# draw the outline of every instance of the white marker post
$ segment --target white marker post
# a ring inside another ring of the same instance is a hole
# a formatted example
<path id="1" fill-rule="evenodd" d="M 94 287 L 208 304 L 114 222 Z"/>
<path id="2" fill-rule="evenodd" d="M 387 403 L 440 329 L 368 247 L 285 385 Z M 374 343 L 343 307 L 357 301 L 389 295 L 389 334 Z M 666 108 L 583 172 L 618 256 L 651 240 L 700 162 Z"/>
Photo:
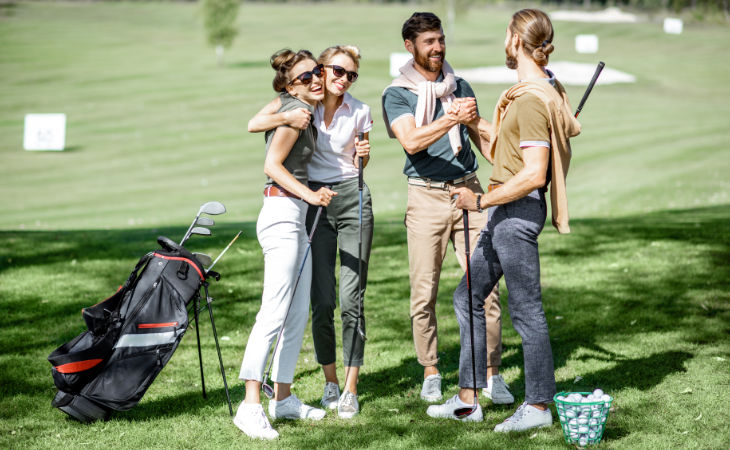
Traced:
<path id="1" fill-rule="evenodd" d="M 399 70 L 408 60 L 412 58 L 411 54 L 407 52 L 403 53 L 390 53 L 390 75 L 393 79 L 401 75 Z"/>
<path id="2" fill-rule="evenodd" d="M 678 18 L 665 18 L 663 24 L 663 29 L 665 33 L 669 34 L 673 34 L 680 35 L 683 31 L 683 21 Z"/>
<path id="3" fill-rule="evenodd" d="M 582 34 L 576 36 L 575 41 L 575 48 L 577 53 L 586 54 L 594 54 L 598 52 L 599 42 L 597 35 L 589 34 Z"/>
<path id="4" fill-rule="evenodd" d="M 26 114 L 25 120 L 23 146 L 25 150 L 34 151 L 52 150 L 53 151 L 63 151 L 65 148 L 66 118 L 66 114 Z"/>

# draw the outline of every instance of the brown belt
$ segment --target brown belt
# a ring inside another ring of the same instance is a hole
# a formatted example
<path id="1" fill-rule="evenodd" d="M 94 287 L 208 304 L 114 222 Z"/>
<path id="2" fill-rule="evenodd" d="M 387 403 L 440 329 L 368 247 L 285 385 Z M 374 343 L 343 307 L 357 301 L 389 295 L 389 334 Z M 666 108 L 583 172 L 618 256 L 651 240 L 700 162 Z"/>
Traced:
<path id="1" fill-rule="evenodd" d="M 493 184 L 489 184 L 488 187 L 488 192 L 491 192 L 496 189 L 502 186 L 504 184 L 500 183 L 495 183 Z"/>
<path id="2" fill-rule="evenodd" d="M 263 192 L 265 197 L 288 197 L 292 198 L 301 199 L 299 197 L 289 192 L 282 188 L 272 185 L 266 187 Z"/>

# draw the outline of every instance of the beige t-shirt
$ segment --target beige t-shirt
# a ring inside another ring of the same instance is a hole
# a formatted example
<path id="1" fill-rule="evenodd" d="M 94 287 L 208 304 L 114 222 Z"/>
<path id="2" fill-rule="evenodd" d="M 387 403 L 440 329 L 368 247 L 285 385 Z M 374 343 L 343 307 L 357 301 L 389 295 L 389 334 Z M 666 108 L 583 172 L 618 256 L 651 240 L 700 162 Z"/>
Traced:
<path id="1" fill-rule="evenodd" d="M 524 168 L 523 153 L 523 148 L 528 147 L 540 146 L 550 148 L 550 135 L 548 111 L 545 105 L 536 95 L 526 94 L 515 99 L 509 106 L 499 130 L 494 155 L 494 165 L 489 184 L 500 183 L 505 183 L 517 173 Z"/>

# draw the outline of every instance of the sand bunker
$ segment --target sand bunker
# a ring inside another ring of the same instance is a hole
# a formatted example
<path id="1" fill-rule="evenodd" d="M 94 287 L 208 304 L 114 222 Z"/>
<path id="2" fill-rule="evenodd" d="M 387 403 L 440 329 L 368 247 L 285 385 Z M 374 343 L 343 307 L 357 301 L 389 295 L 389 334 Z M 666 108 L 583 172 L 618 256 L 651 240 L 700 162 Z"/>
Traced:
<path id="1" fill-rule="evenodd" d="M 504 66 L 495 66 L 469 69 L 455 70 L 456 74 L 470 83 L 493 84 L 513 84 L 517 82 L 517 72 Z M 568 62 L 553 62 L 548 65 L 548 69 L 552 71 L 563 85 L 587 85 L 591 80 L 597 64 L 592 64 Z M 607 64 L 596 83 L 601 84 L 632 83 L 636 82 L 636 76 L 610 68 Z"/>
<path id="2" fill-rule="evenodd" d="M 620 9 L 614 7 L 608 8 L 602 11 L 576 11 L 578 10 L 556 11 L 549 14 L 552 20 L 563 21 L 586 22 L 597 23 L 635 23 L 639 20 L 636 15 L 620 11 Z"/>

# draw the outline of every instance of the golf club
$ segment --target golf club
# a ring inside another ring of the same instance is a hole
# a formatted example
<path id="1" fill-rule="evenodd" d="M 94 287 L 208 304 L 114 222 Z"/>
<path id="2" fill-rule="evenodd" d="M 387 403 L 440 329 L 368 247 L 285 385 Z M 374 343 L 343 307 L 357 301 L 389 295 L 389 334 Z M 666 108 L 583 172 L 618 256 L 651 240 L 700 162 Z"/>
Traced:
<path id="1" fill-rule="evenodd" d="M 363 215 L 363 187 L 364 183 L 363 178 L 363 169 L 364 158 L 359 156 L 358 179 L 359 201 L 359 214 L 358 218 L 359 222 L 358 261 L 358 306 L 357 327 L 357 331 L 364 342 L 367 338 L 362 326 L 363 304 L 363 300 L 362 265 L 362 244 L 363 222 L 362 213 Z M 361 131 L 358 135 L 358 141 L 364 140 L 364 133 Z"/>
<path id="2" fill-rule="evenodd" d="M 319 206 L 308 238 L 308 243 L 292 293 L 292 297 L 290 300 L 284 319 L 277 335 L 273 353 L 272 353 L 270 362 L 262 384 L 262 389 L 265 395 L 270 399 L 274 397 L 274 388 L 267 383 L 270 375 L 276 353 L 293 300 L 298 285 L 311 247 L 312 239 L 322 212 L 323 206 Z"/>
<path id="3" fill-rule="evenodd" d="M 197 260 L 199 262 L 204 266 L 208 266 L 212 263 L 212 258 L 208 255 L 203 253 L 195 252 L 194 251 L 193 255 Z"/>
<path id="4" fill-rule="evenodd" d="M 210 229 L 202 227 L 194 227 L 189 233 L 188 238 L 192 235 L 210 236 L 212 234 L 210 230 Z M 183 245 L 182 243 L 179 245 Z M 183 242 L 184 243 L 187 239 Z"/>
<path id="5" fill-rule="evenodd" d="M 454 415 L 459 419 L 465 418 L 475 412 L 478 406 L 475 361 L 474 338 L 473 311 L 470 268 L 470 250 L 469 233 L 468 210 L 464 208 L 463 213 L 464 236 L 465 242 L 466 270 L 466 277 L 469 312 L 469 323 L 471 343 L 471 359 L 473 382 L 474 402 L 471 407 L 460 408 L 454 409 Z"/>
<path id="6" fill-rule="evenodd" d="M 239 231 L 236 235 L 229 243 L 213 262 L 210 265 L 206 271 L 206 272 L 211 270 L 215 265 L 218 261 L 238 238 L 241 235 L 242 231 Z"/>
<path id="7" fill-rule="evenodd" d="M 213 219 L 206 217 L 199 217 L 196 222 L 196 226 L 206 226 L 206 227 L 215 225 L 215 223 Z"/>
<path id="8" fill-rule="evenodd" d="M 605 63 L 601 61 L 598 64 L 591 80 L 583 96 L 575 113 L 575 118 L 577 118 L 581 111 L 599 76 L 605 65 Z"/>
<path id="9" fill-rule="evenodd" d="M 190 234 L 197 223 L 198 225 L 198 219 L 200 218 L 201 214 L 216 215 L 222 214 L 226 212 L 225 206 L 221 203 L 216 201 L 212 201 L 206 203 L 201 206 L 195 218 L 184 235 L 183 239 L 181 240 L 180 245 L 183 245 L 185 241 L 189 238 Z M 201 226 L 206 224 L 200 223 Z"/>

